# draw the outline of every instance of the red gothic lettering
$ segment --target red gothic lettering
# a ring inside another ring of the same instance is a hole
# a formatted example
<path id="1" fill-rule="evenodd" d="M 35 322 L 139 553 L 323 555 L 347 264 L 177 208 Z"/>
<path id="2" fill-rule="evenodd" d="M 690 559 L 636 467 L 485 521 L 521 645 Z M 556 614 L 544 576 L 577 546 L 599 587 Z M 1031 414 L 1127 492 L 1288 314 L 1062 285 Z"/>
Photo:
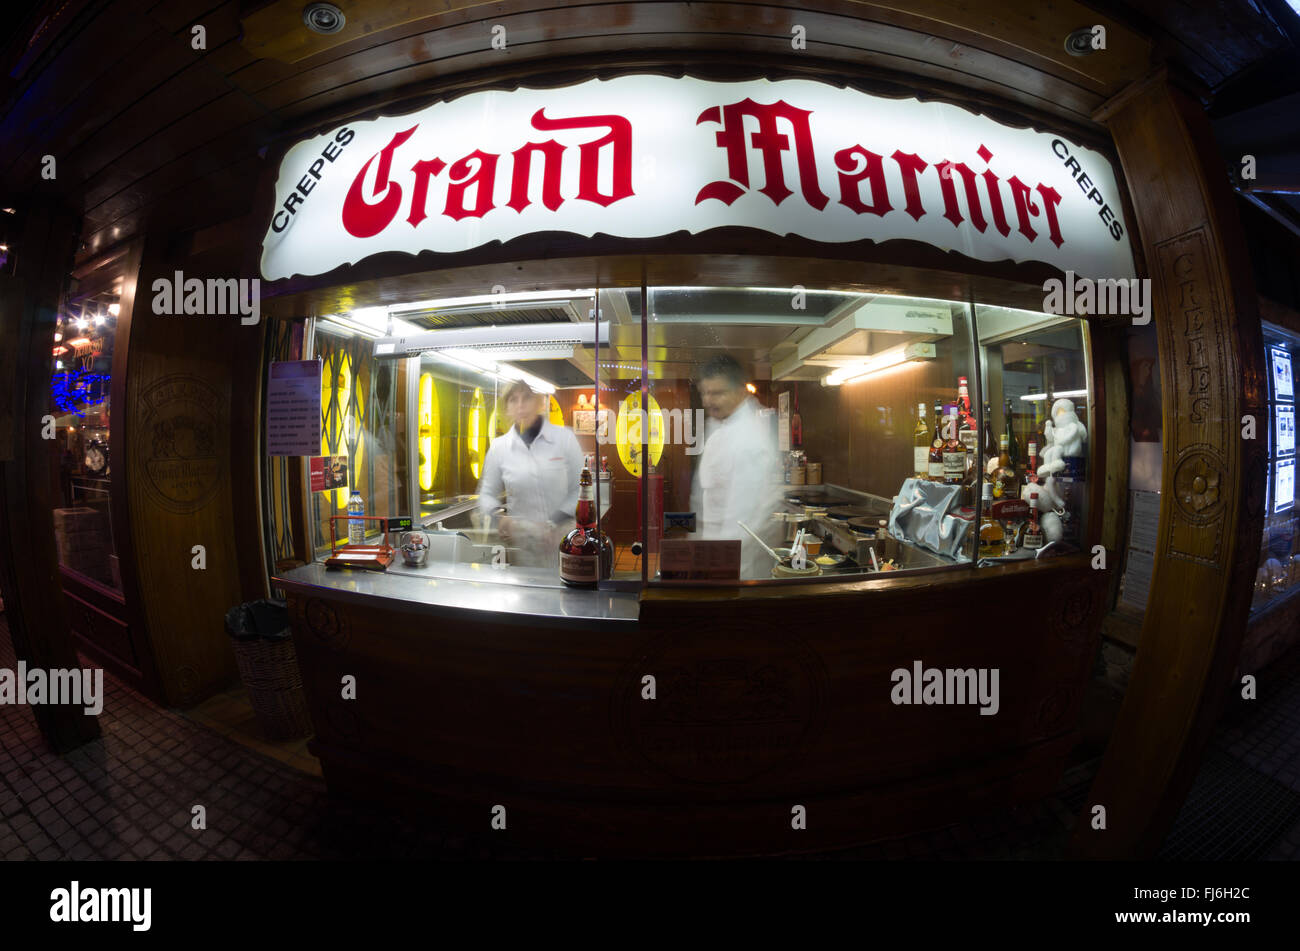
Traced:
<path id="1" fill-rule="evenodd" d="M 623 116 L 613 115 L 602 115 L 557 119 L 546 119 L 543 108 L 538 110 L 531 119 L 534 128 L 543 131 L 571 129 L 608 128 L 607 134 L 592 142 L 579 145 L 579 191 L 577 198 L 605 206 L 634 194 L 631 181 L 632 143 L 632 130 L 630 121 Z M 600 152 L 607 146 L 612 146 L 612 179 L 611 192 L 607 195 L 599 191 L 598 182 L 600 166 Z"/>
<path id="2" fill-rule="evenodd" d="M 906 153 L 896 150 L 891 156 L 899 166 L 903 177 L 906 206 L 905 211 L 916 220 L 926 214 L 920 198 L 917 176 L 927 168 L 928 164 L 913 153 Z"/>
<path id="3" fill-rule="evenodd" d="M 1010 228 L 1006 216 L 1000 188 L 999 177 L 988 168 L 980 175 L 985 183 L 994 225 L 998 232 L 1004 237 L 1009 236 Z M 992 157 L 992 153 L 985 145 L 981 144 L 976 153 L 987 165 Z"/>
<path id="4" fill-rule="evenodd" d="M 750 143 L 762 155 L 765 183 L 759 190 L 779 206 L 793 192 L 786 186 L 780 153 L 790 150 L 790 136 L 778 132 L 777 119 L 786 119 L 793 129 L 796 161 L 802 194 L 808 204 L 819 210 L 824 209 L 830 199 L 820 190 L 809 122 L 810 110 L 798 109 L 781 100 L 773 104 L 760 104 L 748 99 L 721 107 L 714 106 L 701 113 L 696 124 L 711 122 L 724 126 L 715 136 L 717 145 L 726 150 L 730 182 L 716 181 L 706 185 L 697 193 L 695 205 L 714 197 L 729 206 L 750 187 L 743 119 L 748 115 L 757 121 L 759 129 L 750 136 Z"/>
<path id="5" fill-rule="evenodd" d="M 893 209 L 888 197 L 882 156 L 858 145 L 835 152 L 834 161 L 839 171 L 840 202 L 858 214 L 870 213 L 882 216 Z M 865 204 L 861 199 L 860 183 L 865 177 L 870 188 L 871 204 Z M 862 170 L 854 171 L 856 157 L 861 157 L 864 164 Z"/>
<path id="6" fill-rule="evenodd" d="M 343 227 L 355 237 L 364 238 L 371 237 L 386 228 L 396 215 L 402 201 L 402 192 L 398 183 L 388 181 L 394 151 L 410 138 L 417 129 L 418 125 L 395 135 L 391 141 L 365 163 L 354 180 L 344 200 L 341 214 Z M 375 195 L 383 193 L 377 202 L 370 203 L 364 194 L 364 180 L 368 170 L 377 157 L 379 161 L 376 172 Z"/>
<path id="7" fill-rule="evenodd" d="M 1061 199 L 1060 194 L 1053 188 L 1040 183 L 1036 189 L 1043 198 L 1044 212 L 1048 220 L 1049 230 L 1049 240 L 1059 249 L 1064 242 L 1062 237 L 1056 211 Z"/>
<path id="8" fill-rule="evenodd" d="M 413 192 L 410 215 L 407 220 L 413 227 L 417 225 L 427 217 L 426 209 L 428 189 L 431 178 L 439 174 L 446 167 L 446 163 L 436 157 L 430 160 L 419 160 L 412 167 L 415 177 L 415 186 Z"/>
<path id="9" fill-rule="evenodd" d="M 494 207 L 493 200 L 496 167 L 499 155 L 476 150 L 452 164 L 449 170 L 450 177 L 444 214 L 458 221 L 468 217 L 482 217 Z M 471 186 L 476 186 L 475 203 L 472 208 L 465 207 L 465 194 Z M 471 175 L 471 160 L 477 160 L 477 166 Z"/>
<path id="10" fill-rule="evenodd" d="M 936 166 L 940 173 L 940 181 L 945 207 L 944 217 L 952 222 L 955 227 L 960 225 L 963 219 L 959 209 L 953 177 L 954 172 L 960 175 L 963 181 L 967 204 L 967 210 L 971 223 L 981 234 L 987 229 L 987 222 L 983 215 L 974 172 L 964 163 L 953 164 L 950 160 Z"/>
<path id="11" fill-rule="evenodd" d="M 543 143 L 528 143 L 512 153 L 513 164 L 511 196 L 506 205 L 521 213 L 531 202 L 528 194 L 529 190 L 532 156 L 539 152 L 543 158 L 542 204 L 551 211 L 557 210 L 563 200 L 560 193 L 560 179 L 564 147 L 553 139 Z"/>
<path id="12" fill-rule="evenodd" d="M 1019 224 L 1018 230 L 1031 242 L 1036 238 L 1037 234 L 1030 225 L 1030 215 L 1036 216 L 1040 214 L 1038 206 L 1032 201 L 1030 188 L 1021 181 L 1018 176 L 1014 176 L 1007 181 L 1011 187 Z"/>

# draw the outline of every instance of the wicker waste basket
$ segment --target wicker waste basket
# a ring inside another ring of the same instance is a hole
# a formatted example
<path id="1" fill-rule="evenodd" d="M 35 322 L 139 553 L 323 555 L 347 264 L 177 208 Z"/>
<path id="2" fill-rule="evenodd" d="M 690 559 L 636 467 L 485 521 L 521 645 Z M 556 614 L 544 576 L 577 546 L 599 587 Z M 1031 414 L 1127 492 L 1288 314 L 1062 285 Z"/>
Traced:
<path id="1" fill-rule="evenodd" d="M 268 738 L 279 740 L 297 739 L 309 736 L 313 732 L 288 621 L 287 609 L 283 602 L 263 599 L 231 608 L 226 614 L 226 629 L 232 638 L 241 679 L 248 691 L 251 703 L 258 720 Z"/>

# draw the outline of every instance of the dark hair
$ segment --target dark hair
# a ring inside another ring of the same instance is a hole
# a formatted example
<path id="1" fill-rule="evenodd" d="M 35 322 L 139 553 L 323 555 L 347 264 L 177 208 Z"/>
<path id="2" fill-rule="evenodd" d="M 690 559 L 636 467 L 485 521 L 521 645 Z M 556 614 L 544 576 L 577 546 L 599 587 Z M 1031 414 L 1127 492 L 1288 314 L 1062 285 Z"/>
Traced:
<path id="1" fill-rule="evenodd" d="M 700 380 L 708 378 L 722 378 L 726 380 L 735 388 L 744 387 L 746 379 L 745 373 L 738 361 L 728 354 L 723 353 L 712 357 L 700 367 L 698 374 Z"/>

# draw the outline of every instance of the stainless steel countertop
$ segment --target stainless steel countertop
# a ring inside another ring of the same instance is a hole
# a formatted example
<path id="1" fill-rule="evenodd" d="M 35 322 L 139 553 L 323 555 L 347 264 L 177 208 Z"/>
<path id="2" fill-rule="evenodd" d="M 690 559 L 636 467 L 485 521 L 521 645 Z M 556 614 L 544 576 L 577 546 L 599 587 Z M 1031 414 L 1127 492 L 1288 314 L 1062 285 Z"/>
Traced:
<path id="1" fill-rule="evenodd" d="M 283 590 L 306 596 L 331 597 L 361 605 L 411 611 L 443 617 L 495 621 L 545 627 L 594 627 L 632 628 L 639 617 L 639 592 L 585 590 L 562 587 L 550 572 L 513 566 L 497 570 L 488 565 L 438 565 L 436 577 L 431 569 L 415 569 L 394 565 L 386 572 L 346 569 L 328 569 L 316 563 L 292 569 L 273 578 Z"/>

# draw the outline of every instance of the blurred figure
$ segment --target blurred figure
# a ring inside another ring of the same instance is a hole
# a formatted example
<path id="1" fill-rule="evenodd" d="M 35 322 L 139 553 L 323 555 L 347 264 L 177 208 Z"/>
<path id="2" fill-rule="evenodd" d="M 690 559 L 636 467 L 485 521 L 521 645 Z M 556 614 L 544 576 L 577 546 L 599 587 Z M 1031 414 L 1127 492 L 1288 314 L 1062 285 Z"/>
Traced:
<path id="1" fill-rule="evenodd" d="M 770 421 L 759 416 L 760 404 L 746 389 L 746 377 L 740 364 L 728 354 L 713 357 L 700 368 L 698 386 L 707 419 L 703 450 L 693 478 L 691 501 L 697 516 L 697 539 L 741 539 L 741 579 L 770 578 L 774 560 L 739 526 L 742 522 L 774 548 L 779 543 L 780 527 L 772 518 L 780 506 L 782 475 L 776 435 Z"/>
<path id="2" fill-rule="evenodd" d="M 490 522 L 504 492 L 506 512 L 498 518 L 496 528 L 504 545 L 518 549 L 515 564 L 558 567 L 558 541 L 573 527 L 584 457 L 575 434 L 570 429 L 550 423 L 545 414 L 549 397 L 535 392 L 524 381 L 515 381 L 505 393 L 506 412 L 513 422 L 509 431 L 494 441 L 487 452 L 479 493 L 478 509 L 486 525 Z"/>

